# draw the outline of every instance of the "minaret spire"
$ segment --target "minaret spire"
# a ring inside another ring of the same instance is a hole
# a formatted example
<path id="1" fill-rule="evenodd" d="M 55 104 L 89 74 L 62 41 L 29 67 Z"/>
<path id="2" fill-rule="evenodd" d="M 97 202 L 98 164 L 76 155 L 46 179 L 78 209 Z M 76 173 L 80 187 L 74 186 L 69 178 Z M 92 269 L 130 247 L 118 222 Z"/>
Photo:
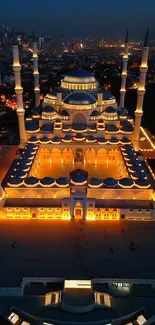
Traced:
<path id="1" fill-rule="evenodd" d="M 128 30 L 127 28 L 125 40 L 125 44 L 128 44 L 129 43 L 128 38 Z"/>
<path id="2" fill-rule="evenodd" d="M 144 41 L 144 47 L 149 47 L 149 26 L 148 24 L 147 28 Z"/>
<path id="3" fill-rule="evenodd" d="M 20 146 L 23 147 L 25 143 L 26 138 L 25 131 L 25 126 L 24 115 L 25 111 L 23 107 L 23 89 L 21 86 L 21 74 L 20 76 L 21 66 L 19 60 L 19 54 L 18 45 L 13 44 L 12 51 L 13 49 L 13 68 L 15 76 L 15 91 L 17 98 L 17 110 L 16 108 L 18 119 L 19 130 L 20 140 Z"/>
<path id="4" fill-rule="evenodd" d="M 123 60 L 123 65 L 121 77 L 121 81 L 120 98 L 120 105 L 118 106 L 123 107 L 124 107 L 125 98 L 126 88 L 127 71 L 127 67 L 129 51 L 128 33 L 128 31 L 127 29 L 125 40 L 125 46 Z"/>
<path id="5" fill-rule="evenodd" d="M 12 27 L 12 45 L 16 45 L 15 31 L 15 26 L 13 22 Z"/>
<path id="6" fill-rule="evenodd" d="M 35 41 L 35 33 L 34 28 L 32 33 L 33 41 L 34 43 Z"/>
<path id="7" fill-rule="evenodd" d="M 37 43 L 35 37 L 35 33 L 33 29 L 33 71 L 34 79 L 34 83 L 35 89 L 34 87 L 35 97 L 35 105 L 37 108 L 40 104 L 40 95 L 39 80 L 38 63 L 37 45 Z"/>
<path id="8" fill-rule="evenodd" d="M 148 69 L 148 65 L 149 47 L 148 39 L 149 37 L 149 27 L 148 25 L 144 41 L 144 45 L 143 50 L 141 63 L 140 70 L 140 78 L 138 92 L 137 104 L 135 114 L 135 120 L 134 139 L 134 147 L 137 152 L 139 149 L 139 143 L 140 131 L 141 121 L 143 113 L 143 107 L 144 95 L 146 91 L 145 87 L 146 79 L 146 74 Z"/>

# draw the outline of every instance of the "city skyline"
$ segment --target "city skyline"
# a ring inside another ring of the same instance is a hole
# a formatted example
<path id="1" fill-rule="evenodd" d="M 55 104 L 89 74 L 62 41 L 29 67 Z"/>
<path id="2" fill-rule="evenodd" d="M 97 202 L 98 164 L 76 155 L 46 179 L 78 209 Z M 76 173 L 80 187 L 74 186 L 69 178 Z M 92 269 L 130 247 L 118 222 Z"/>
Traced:
<path id="1" fill-rule="evenodd" d="M 143 0 L 137 0 L 136 5 L 133 0 L 126 2 L 119 0 L 117 2 L 113 0 L 109 3 L 104 3 L 100 0 L 96 1 L 94 7 L 94 0 L 87 1 L 78 0 L 80 1 L 73 1 L 69 0 L 65 1 L 60 0 L 59 3 L 53 3 L 48 0 L 43 4 L 41 0 L 31 2 L 27 1 L 28 2 L 23 1 L 22 3 L 18 0 L 13 1 L 7 0 L 6 2 L 2 1 L 0 15 L 1 26 L 3 24 L 9 27 L 9 31 L 11 31 L 11 24 L 15 21 L 16 30 L 30 33 L 34 27 L 36 32 L 36 33 L 42 36 L 49 35 L 56 37 L 97 37 L 95 36 L 101 37 L 114 38 L 123 37 L 126 29 L 129 28 L 131 39 L 142 39 L 147 24 L 151 25 L 151 39 L 154 39 L 155 31 L 154 12 L 155 8 L 155 4 L 153 0 L 149 0 L 149 7 L 147 2 Z"/>

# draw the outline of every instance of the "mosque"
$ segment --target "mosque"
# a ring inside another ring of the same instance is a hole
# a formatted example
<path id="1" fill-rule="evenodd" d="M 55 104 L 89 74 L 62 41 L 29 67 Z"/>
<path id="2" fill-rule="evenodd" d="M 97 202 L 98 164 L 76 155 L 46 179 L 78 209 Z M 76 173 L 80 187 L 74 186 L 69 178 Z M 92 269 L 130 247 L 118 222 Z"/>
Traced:
<path id="1" fill-rule="evenodd" d="M 53 89 L 45 97 L 41 105 L 40 98 L 37 46 L 34 39 L 33 48 L 33 56 L 35 92 L 35 107 L 32 111 L 32 115 L 25 119 L 24 114 L 20 70 L 19 54 L 17 45 L 13 44 L 13 68 L 15 76 L 15 91 L 17 98 L 17 113 L 19 125 L 20 145 L 15 157 L 1 185 L 1 194 L 0 216 L 4 219 L 29 219 L 33 218 L 46 219 L 56 219 L 117 220 L 121 219 L 134 220 L 151 220 L 155 218 L 154 191 L 154 179 L 144 155 L 147 150 L 153 151 L 150 140 L 141 125 L 141 120 L 143 113 L 143 103 L 149 52 L 148 37 L 149 30 L 147 28 L 142 56 L 140 71 L 140 78 L 137 103 L 135 114 L 135 121 L 129 116 L 124 104 L 126 88 L 127 68 L 129 51 L 128 32 L 125 40 L 120 98 L 120 102 L 118 106 L 114 96 L 108 91 L 101 88 L 94 75 L 87 71 L 80 69 L 74 70 L 64 77 L 59 89 Z M 143 150 L 140 146 L 143 138 Z"/>

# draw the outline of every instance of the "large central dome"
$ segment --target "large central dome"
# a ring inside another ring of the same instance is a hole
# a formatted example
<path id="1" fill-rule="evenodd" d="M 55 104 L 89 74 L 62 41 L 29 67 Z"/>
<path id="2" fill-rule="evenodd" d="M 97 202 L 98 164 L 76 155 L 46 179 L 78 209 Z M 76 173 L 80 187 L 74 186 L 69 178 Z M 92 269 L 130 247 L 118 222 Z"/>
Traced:
<path id="1" fill-rule="evenodd" d="M 83 84 L 91 83 L 95 83 L 96 81 L 95 77 L 88 71 L 81 69 L 76 69 L 72 71 L 66 76 L 65 75 L 64 82 L 70 83 Z"/>

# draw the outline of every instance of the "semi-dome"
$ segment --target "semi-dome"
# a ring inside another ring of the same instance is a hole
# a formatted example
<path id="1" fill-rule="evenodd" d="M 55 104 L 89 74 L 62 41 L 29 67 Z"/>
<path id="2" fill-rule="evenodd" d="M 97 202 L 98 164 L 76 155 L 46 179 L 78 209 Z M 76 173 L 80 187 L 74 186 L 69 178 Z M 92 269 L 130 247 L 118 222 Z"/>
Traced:
<path id="1" fill-rule="evenodd" d="M 90 94 L 83 92 L 77 92 L 73 93 L 66 97 L 64 101 L 65 104 L 74 105 L 90 105 L 95 104 L 96 101 L 95 100 Z"/>
<path id="2" fill-rule="evenodd" d="M 81 69 L 76 69 L 70 72 L 69 73 L 69 74 L 65 76 L 64 81 L 64 82 L 71 83 L 75 83 L 79 84 L 78 83 L 82 84 L 87 83 L 85 84 L 89 83 L 93 83 L 97 81 L 96 80 L 94 76 L 95 75 L 92 75 L 89 71 Z"/>

